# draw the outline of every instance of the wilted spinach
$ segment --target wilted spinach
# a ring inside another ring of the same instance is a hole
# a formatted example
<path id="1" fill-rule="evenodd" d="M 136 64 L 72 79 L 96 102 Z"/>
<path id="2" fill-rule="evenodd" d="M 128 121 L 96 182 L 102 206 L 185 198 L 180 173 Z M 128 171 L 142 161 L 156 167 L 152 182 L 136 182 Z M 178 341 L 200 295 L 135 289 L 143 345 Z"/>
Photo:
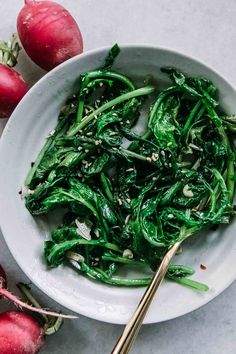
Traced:
<path id="1" fill-rule="evenodd" d="M 55 131 L 52 132 L 30 171 L 26 180 L 26 184 L 30 190 L 26 198 L 26 206 L 32 215 L 40 215 L 47 214 L 53 209 L 61 207 L 67 211 L 62 223 L 52 234 L 52 240 L 45 242 L 45 256 L 49 266 L 54 267 L 69 259 L 84 275 L 108 284 L 128 286 L 145 286 L 150 282 L 150 278 L 121 278 L 115 274 L 120 267 L 127 266 L 150 267 L 153 271 L 157 268 L 168 248 L 180 239 L 188 237 L 204 228 L 210 228 L 215 225 L 228 223 L 233 213 L 233 202 L 235 179 L 235 148 L 232 136 L 236 131 L 236 120 L 234 115 L 228 116 L 220 110 L 216 97 L 217 88 L 206 78 L 189 77 L 173 68 L 162 68 L 172 81 L 172 86 L 158 93 L 154 86 L 146 86 L 139 88 L 126 76 L 111 70 L 112 65 L 120 49 L 116 44 L 107 55 L 104 67 L 81 74 L 79 92 L 71 97 L 61 111 Z M 194 273 L 188 266 L 171 265 L 167 273 L 167 278 L 199 290 L 207 290 L 207 286 L 187 278 Z M 146 132 L 141 135 L 136 132 L 135 127 L 146 97 L 151 95 L 153 99 L 149 113 L 141 118 L 147 120 Z"/>

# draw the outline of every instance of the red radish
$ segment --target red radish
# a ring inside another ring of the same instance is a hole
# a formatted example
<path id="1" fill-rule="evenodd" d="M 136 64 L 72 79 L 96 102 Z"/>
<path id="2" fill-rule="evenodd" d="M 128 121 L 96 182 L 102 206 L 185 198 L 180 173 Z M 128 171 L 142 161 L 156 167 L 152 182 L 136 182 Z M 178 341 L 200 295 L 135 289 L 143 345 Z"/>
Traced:
<path id="1" fill-rule="evenodd" d="M 20 282 L 17 286 L 25 296 L 34 306 L 23 302 L 3 287 L 6 285 L 6 274 L 0 264 L 0 295 L 2 295 L 22 308 L 39 313 L 44 321 L 44 325 L 42 325 L 31 316 L 23 312 L 17 312 L 15 311 L 0 313 L 0 354 L 36 354 L 44 344 L 44 336 L 55 333 L 60 327 L 62 323 L 62 318 L 77 318 L 74 316 L 69 316 L 48 311 L 42 309 L 38 302 L 31 294 L 28 287 Z M 58 318 L 52 323 L 48 316 L 53 316 Z"/>
<path id="2" fill-rule="evenodd" d="M 42 68 L 48 71 L 72 57 L 82 53 L 83 49 L 83 39 L 79 28 L 75 20 L 67 10 L 62 6 L 53 1 L 35 0 L 25 0 L 25 5 L 18 15 L 17 24 L 17 31 L 22 44 L 26 52 L 32 60 Z"/>
<path id="3" fill-rule="evenodd" d="M 9 117 L 17 105 L 26 93 L 28 91 L 28 87 L 19 73 L 13 69 L 4 65 L 0 63 L 0 118 L 5 118 Z"/>
<path id="4" fill-rule="evenodd" d="M 17 105 L 28 90 L 28 86 L 27 85 L 20 74 L 11 67 L 15 66 L 18 54 L 20 48 L 18 44 L 15 36 L 13 36 L 12 40 L 7 42 L 3 41 L 0 41 L 0 118 L 5 118 L 9 117 Z"/>
<path id="5" fill-rule="evenodd" d="M 38 322 L 29 315 L 22 312 L 13 312 L 15 311 L 10 312 L 0 313 L 0 354 L 34 354 L 39 352 L 44 343 L 44 329 L 40 326 Z"/>

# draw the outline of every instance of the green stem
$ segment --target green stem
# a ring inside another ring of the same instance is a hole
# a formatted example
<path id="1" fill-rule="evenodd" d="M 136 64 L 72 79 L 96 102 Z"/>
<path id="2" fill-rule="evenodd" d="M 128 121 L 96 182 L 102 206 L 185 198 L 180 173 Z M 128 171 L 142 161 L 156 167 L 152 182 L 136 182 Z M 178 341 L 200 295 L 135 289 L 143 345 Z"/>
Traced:
<path id="1" fill-rule="evenodd" d="M 184 139 L 187 134 L 194 119 L 194 118 L 196 115 L 198 111 L 202 105 L 202 102 L 200 101 L 198 101 L 192 110 L 186 122 L 182 131 L 182 139 Z"/>
<path id="2" fill-rule="evenodd" d="M 96 270 L 90 267 L 87 264 L 83 263 L 78 266 L 80 266 L 80 270 L 87 276 L 93 279 L 98 280 L 110 285 L 124 286 L 135 287 L 141 287 L 149 285 L 151 278 L 126 278 L 114 276 L 110 277 L 102 272 Z M 75 266 L 75 262 L 71 263 Z"/>
<path id="3" fill-rule="evenodd" d="M 104 173 L 102 172 L 101 171 L 100 178 L 101 182 L 104 190 L 106 194 L 109 201 L 112 202 L 113 202 L 113 196 L 111 192 L 110 188 L 108 184 L 107 179 Z"/>
<path id="4" fill-rule="evenodd" d="M 167 276 L 166 277 L 171 280 L 183 285 L 188 286 L 197 290 L 206 292 L 207 290 L 208 292 L 209 288 L 206 284 L 195 281 L 185 277 L 181 277 L 171 276 L 167 274 Z"/>
<path id="5" fill-rule="evenodd" d="M 11 39 L 8 41 L 6 41 L 0 40 L 0 63 L 6 65 L 10 67 L 14 67 L 17 63 L 17 60 L 19 52 L 21 49 L 18 42 L 17 34 L 13 34 Z"/>
<path id="6" fill-rule="evenodd" d="M 78 109 L 76 117 L 76 123 L 80 123 L 81 120 L 83 116 L 84 104 L 84 100 L 80 100 L 79 103 Z"/>
<path id="7" fill-rule="evenodd" d="M 116 256 L 104 254 L 102 257 L 102 260 L 107 261 L 117 262 L 120 263 L 133 265 L 144 266 L 147 264 L 143 261 L 139 261 L 122 257 L 120 256 Z"/>
<path id="8" fill-rule="evenodd" d="M 147 286 L 151 283 L 152 277 L 144 278 L 127 278 L 115 276 L 109 277 L 105 275 L 104 276 L 104 272 L 97 271 L 90 267 L 86 264 L 84 263 L 76 265 L 76 262 L 72 261 L 71 264 L 77 269 L 81 271 L 87 276 L 93 279 L 101 281 L 110 285 L 122 286 L 135 287 L 140 287 Z M 206 285 L 184 277 L 181 277 L 167 276 L 167 278 L 179 283 L 190 287 L 200 291 L 206 291 L 209 289 Z"/>
<path id="9" fill-rule="evenodd" d="M 82 93 L 84 89 L 89 86 L 89 82 L 92 78 L 93 81 L 101 78 L 100 82 L 102 82 L 102 78 L 103 79 L 107 81 L 107 79 L 111 79 L 119 81 L 126 85 L 130 90 L 135 90 L 135 87 L 132 82 L 123 75 L 113 72 L 98 70 L 96 70 L 86 74 L 83 78 L 80 93 L 79 98 L 80 96 L 80 100 L 77 113 L 76 120 L 77 125 L 82 120 L 84 105 L 84 101 L 85 100 L 81 99 Z"/>
<path id="10" fill-rule="evenodd" d="M 54 323 L 54 324 L 49 327 L 46 327 L 44 333 L 48 336 L 54 334 L 59 330 L 63 323 L 63 319 L 59 317 L 58 317 Z"/>
<path id="11" fill-rule="evenodd" d="M 69 136 L 73 136 L 79 132 L 85 126 L 98 115 L 108 109 L 114 106 L 132 98 L 151 94 L 156 89 L 152 86 L 148 86 L 143 88 L 137 89 L 121 95 L 110 101 L 104 104 L 89 115 L 83 118 L 83 120 L 77 125 L 73 127 L 68 131 L 67 135 Z"/>
<path id="12" fill-rule="evenodd" d="M 151 136 L 152 132 L 151 129 L 148 128 L 146 132 L 142 135 L 142 138 L 146 140 L 147 139 Z"/>
<path id="13" fill-rule="evenodd" d="M 218 131 L 218 132 L 222 139 L 222 141 L 228 151 L 230 147 L 228 137 L 223 126 L 223 122 L 221 118 L 218 115 L 214 108 L 205 97 L 202 101 L 208 113 L 210 118 L 215 125 Z"/>
<path id="14" fill-rule="evenodd" d="M 226 183 L 229 194 L 229 199 L 231 203 L 233 202 L 235 185 L 234 179 L 233 179 L 235 175 L 235 170 L 234 166 L 235 158 L 235 153 L 233 152 L 232 151 L 228 159 L 227 166 L 227 176 Z"/>
<path id="15" fill-rule="evenodd" d="M 85 76 L 86 78 L 86 80 L 102 78 L 107 79 L 111 79 L 119 81 L 126 85 L 130 90 L 134 90 L 135 88 L 135 87 L 131 81 L 125 76 L 121 74 L 112 71 L 96 70 L 91 72 L 90 72 Z"/>
<path id="16" fill-rule="evenodd" d="M 81 239 L 70 241 L 64 241 L 69 243 L 71 242 L 73 243 L 73 247 L 80 245 L 97 246 L 106 248 L 110 250 L 115 251 L 122 254 L 123 252 L 123 250 L 119 248 L 116 244 L 99 240 L 86 240 L 81 238 Z M 56 246 L 60 247 L 60 245 L 63 249 L 63 243 L 61 243 Z"/>
<path id="17" fill-rule="evenodd" d="M 28 286 L 20 282 L 20 283 L 17 284 L 17 286 L 20 291 L 26 298 L 28 302 L 36 308 L 41 309 L 43 309 L 42 308 L 38 302 L 33 296 L 30 292 Z M 49 321 L 48 316 L 45 314 L 40 314 L 44 319 L 46 323 Z"/>
<path id="18" fill-rule="evenodd" d="M 147 161 L 147 157 L 134 152 L 133 151 L 122 148 L 120 148 L 120 151 L 124 153 L 130 157 L 135 158 L 139 160 L 149 162 L 148 159 Z M 150 162 L 153 163 L 151 160 Z"/>

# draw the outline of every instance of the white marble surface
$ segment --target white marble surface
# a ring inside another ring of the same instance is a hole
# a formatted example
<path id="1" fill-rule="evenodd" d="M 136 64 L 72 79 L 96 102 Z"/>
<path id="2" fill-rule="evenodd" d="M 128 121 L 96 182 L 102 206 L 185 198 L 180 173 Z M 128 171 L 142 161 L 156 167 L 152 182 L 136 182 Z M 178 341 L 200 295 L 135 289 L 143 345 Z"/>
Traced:
<path id="1" fill-rule="evenodd" d="M 236 29 L 235 25 L 236 9 L 236 0 L 225 1 L 221 0 L 92 0 L 57 0 L 70 10 L 80 25 L 84 40 L 84 49 L 87 50 L 115 43 L 150 43 L 173 48 L 194 56 L 209 64 L 226 77 L 236 88 L 236 63 L 235 59 Z M 232 354 L 236 352 L 236 283 L 206 306 L 190 314 L 168 322 L 143 327 L 131 353 L 142 354 L 186 354 Z M 59 333 L 47 339 L 47 343 L 41 352 L 46 354 L 61 353 L 101 354 L 110 353 L 112 347 L 121 332 L 122 327 L 98 322 L 81 316 L 77 321 L 66 322 Z M 15 29 L 15 19 L 24 0 L 8 0 L 0 3 L 1 22 L 0 27 L 0 38 L 7 38 Z M 28 281 L 18 267 L 8 250 L 0 232 L 0 261 L 7 271 L 9 279 L 9 287 L 14 290 L 14 284 L 18 281 Z M 33 64 L 22 53 L 20 59 L 18 68 L 31 85 L 44 73 Z M 38 290 L 34 288 L 44 304 L 55 309 L 60 308 L 57 304 L 49 299 Z M 0 306 L 0 311 L 13 307 L 1 301 Z M 3 119 L 0 123 L 0 133 L 4 125 Z"/>

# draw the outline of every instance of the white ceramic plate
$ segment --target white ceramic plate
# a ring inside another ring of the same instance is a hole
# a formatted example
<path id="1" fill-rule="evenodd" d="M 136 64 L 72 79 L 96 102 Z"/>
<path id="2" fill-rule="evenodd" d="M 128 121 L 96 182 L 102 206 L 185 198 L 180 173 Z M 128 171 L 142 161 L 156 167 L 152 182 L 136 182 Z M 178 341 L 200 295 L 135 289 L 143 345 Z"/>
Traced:
<path id="1" fill-rule="evenodd" d="M 80 73 L 98 67 L 102 64 L 108 48 L 104 48 L 83 54 L 68 61 L 52 71 L 40 80 L 28 93 L 17 108 L 6 126 L 0 145 L 0 221 L 3 233 L 11 253 L 22 269 L 31 280 L 48 295 L 59 303 L 74 311 L 90 317 L 108 322 L 122 324 L 127 321 L 143 293 L 144 289 L 117 288 L 97 283 L 79 275 L 73 270 L 63 266 L 52 270 L 47 270 L 43 255 L 43 242 L 48 236 L 48 227 L 44 222 L 34 219 L 27 211 L 18 193 L 22 185 L 30 165 L 42 146 L 48 133 L 54 128 L 60 108 L 65 100 L 73 91 Z M 175 263 L 189 265 L 196 269 L 195 279 L 208 284 L 211 290 L 206 293 L 201 293 L 168 281 L 164 281 L 145 319 L 145 323 L 152 323 L 174 318 L 194 310 L 205 304 L 215 297 L 233 282 L 236 277 L 236 252 L 235 223 L 225 229 L 191 238 L 184 248 L 183 255 L 175 257 Z M 200 75 L 208 77 L 220 88 L 220 101 L 224 108 L 230 113 L 236 112 L 236 93 L 233 87 L 220 76 L 205 65 L 191 58 L 170 50 L 149 46 L 124 46 L 114 68 L 127 74 L 132 78 L 142 77 L 149 74 L 162 84 L 166 77 L 159 72 L 161 66 L 173 66 L 193 75 Z M 207 270 L 203 271 L 200 267 L 201 262 L 207 266 Z"/>

